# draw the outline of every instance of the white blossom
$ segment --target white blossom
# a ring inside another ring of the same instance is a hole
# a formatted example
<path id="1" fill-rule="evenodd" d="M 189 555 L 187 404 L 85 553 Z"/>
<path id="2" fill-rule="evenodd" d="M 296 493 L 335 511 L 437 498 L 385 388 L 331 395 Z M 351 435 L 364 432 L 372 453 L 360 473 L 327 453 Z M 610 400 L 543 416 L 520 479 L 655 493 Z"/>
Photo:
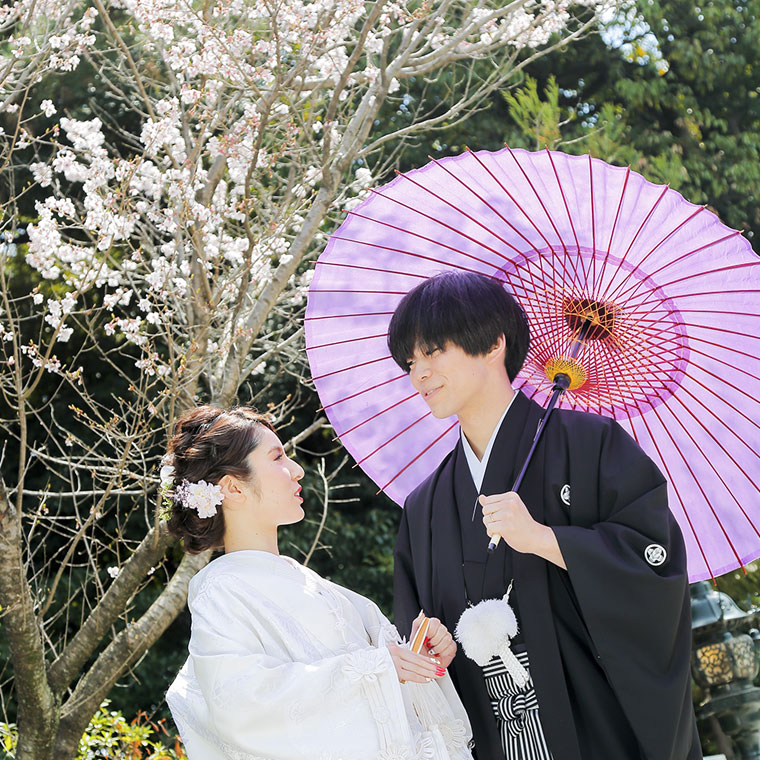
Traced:
<path id="1" fill-rule="evenodd" d="M 53 116 L 56 112 L 56 109 L 51 100 L 46 99 L 41 102 L 40 107 L 41 110 L 44 115 L 49 118 Z"/>

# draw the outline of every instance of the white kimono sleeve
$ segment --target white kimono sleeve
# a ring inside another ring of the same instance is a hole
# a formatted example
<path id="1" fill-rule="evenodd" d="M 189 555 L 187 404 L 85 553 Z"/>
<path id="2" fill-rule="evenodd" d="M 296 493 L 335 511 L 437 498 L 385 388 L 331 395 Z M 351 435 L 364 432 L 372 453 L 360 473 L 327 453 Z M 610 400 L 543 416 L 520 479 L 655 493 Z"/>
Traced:
<path id="1" fill-rule="evenodd" d="M 314 651 L 314 642 L 304 641 L 304 629 L 276 613 L 277 607 L 252 609 L 253 599 L 235 589 L 216 587 L 192 603 L 192 633 L 189 648 L 193 671 L 207 708 L 205 734 L 213 736 L 234 755 L 294 760 L 365 760 L 385 755 L 379 753 L 413 746 L 397 677 L 388 648 L 369 647 L 312 660 L 304 652 Z"/>

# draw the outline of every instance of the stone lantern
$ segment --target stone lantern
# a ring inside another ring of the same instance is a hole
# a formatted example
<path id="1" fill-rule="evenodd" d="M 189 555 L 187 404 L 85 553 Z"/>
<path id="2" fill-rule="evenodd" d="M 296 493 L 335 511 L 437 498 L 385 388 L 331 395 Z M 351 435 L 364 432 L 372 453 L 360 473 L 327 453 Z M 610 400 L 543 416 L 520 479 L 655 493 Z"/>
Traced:
<path id="1" fill-rule="evenodd" d="M 744 611 L 726 594 L 715 590 L 710 582 L 703 581 L 691 585 L 691 602 L 693 641 L 692 654 L 692 675 L 703 691 L 705 697 L 696 707 L 697 720 L 718 724 L 723 734 L 731 740 L 736 760 L 760 760 L 760 689 L 752 683 L 758 672 L 758 652 L 760 648 L 760 632 L 757 628 L 759 610 Z"/>

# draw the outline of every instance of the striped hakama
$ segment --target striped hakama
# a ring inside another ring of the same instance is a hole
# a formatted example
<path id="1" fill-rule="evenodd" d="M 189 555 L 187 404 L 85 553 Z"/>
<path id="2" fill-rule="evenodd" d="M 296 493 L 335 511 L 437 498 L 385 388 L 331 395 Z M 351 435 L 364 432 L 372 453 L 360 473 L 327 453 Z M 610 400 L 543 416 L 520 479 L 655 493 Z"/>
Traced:
<path id="1" fill-rule="evenodd" d="M 551 760 L 552 756 L 546 744 L 539 716 L 539 706 L 531 677 L 523 688 L 517 685 L 499 657 L 494 657 L 483 669 L 486 688 L 499 729 L 502 745 L 506 760 Z M 515 652 L 518 659 L 530 674 L 527 651 Z"/>

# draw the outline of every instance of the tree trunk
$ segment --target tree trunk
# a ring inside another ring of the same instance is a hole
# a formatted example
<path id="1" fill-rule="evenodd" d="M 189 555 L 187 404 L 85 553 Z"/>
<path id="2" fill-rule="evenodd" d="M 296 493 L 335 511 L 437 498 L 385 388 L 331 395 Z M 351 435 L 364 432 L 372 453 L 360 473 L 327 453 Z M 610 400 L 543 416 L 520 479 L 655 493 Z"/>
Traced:
<path id="1" fill-rule="evenodd" d="M 9 643 L 18 708 L 19 741 L 16 753 L 17 760 L 48 760 L 52 758 L 55 734 L 58 726 L 60 702 L 47 683 L 43 644 L 25 571 L 21 548 L 23 544 L 19 515 L 7 496 L 4 485 L 0 479 L 0 613 Z"/>
<path id="2" fill-rule="evenodd" d="M 209 561 L 210 551 L 200 555 L 185 555 L 179 567 L 166 588 L 140 619 L 124 628 L 100 655 L 86 674 L 79 682 L 70 698 L 64 704 L 55 742 L 56 760 L 69 760 L 75 758 L 79 741 L 95 712 L 124 671 L 152 646 L 176 617 L 185 605 L 189 580 Z M 34 760 L 49 760 L 45 757 Z"/>

